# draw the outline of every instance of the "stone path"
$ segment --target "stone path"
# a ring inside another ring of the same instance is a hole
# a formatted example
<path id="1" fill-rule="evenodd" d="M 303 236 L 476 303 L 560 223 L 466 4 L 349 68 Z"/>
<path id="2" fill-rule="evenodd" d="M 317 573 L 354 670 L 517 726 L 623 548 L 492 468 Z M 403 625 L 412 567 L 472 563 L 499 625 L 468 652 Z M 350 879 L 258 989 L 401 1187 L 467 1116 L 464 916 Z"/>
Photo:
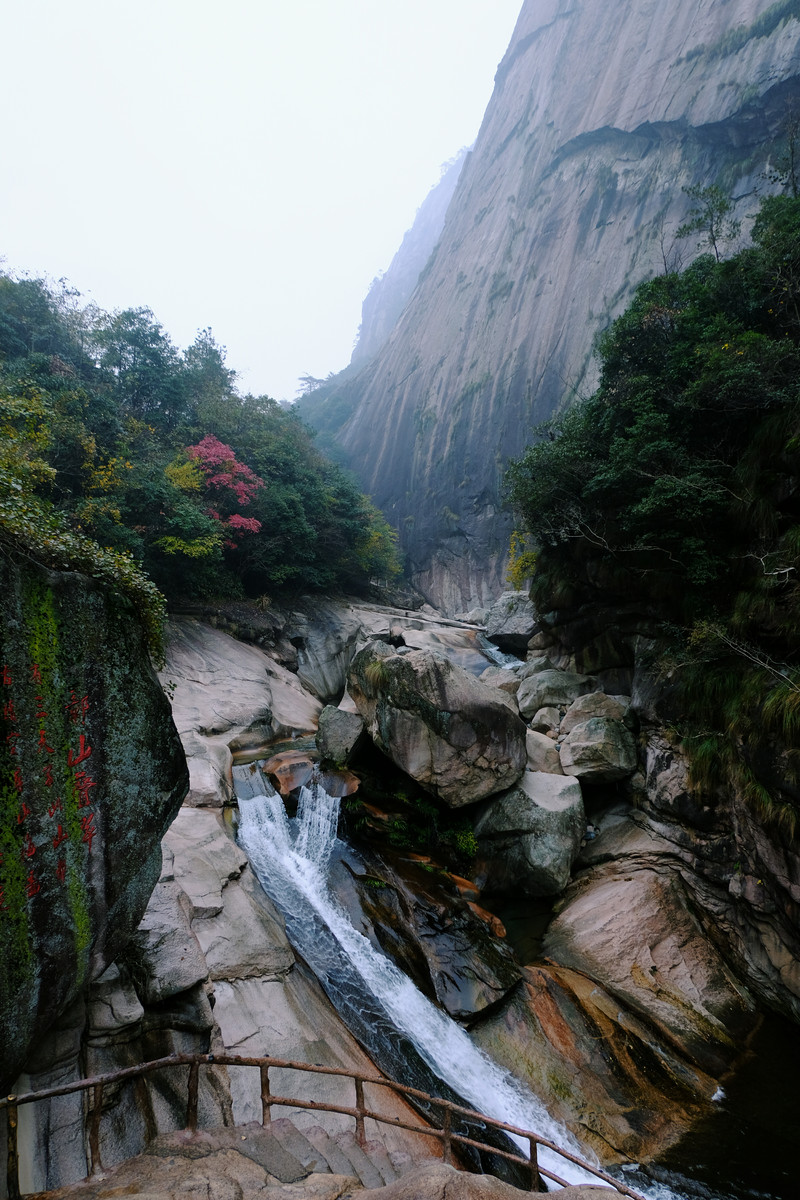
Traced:
<path id="1" fill-rule="evenodd" d="M 301 1132 L 284 1117 L 265 1129 L 258 1125 L 164 1134 L 149 1145 L 147 1151 L 89 1180 L 26 1198 L 30 1200 L 118 1200 L 129 1196 L 144 1200 L 346 1200 L 357 1193 L 359 1200 L 518 1200 L 526 1194 L 492 1177 L 469 1175 L 439 1161 L 413 1159 L 410 1155 L 387 1151 L 381 1142 L 368 1142 L 362 1150 L 351 1133 L 329 1136 L 319 1125 Z M 608 1188 L 567 1188 L 558 1194 L 564 1200 L 602 1200 L 617 1195 Z"/>

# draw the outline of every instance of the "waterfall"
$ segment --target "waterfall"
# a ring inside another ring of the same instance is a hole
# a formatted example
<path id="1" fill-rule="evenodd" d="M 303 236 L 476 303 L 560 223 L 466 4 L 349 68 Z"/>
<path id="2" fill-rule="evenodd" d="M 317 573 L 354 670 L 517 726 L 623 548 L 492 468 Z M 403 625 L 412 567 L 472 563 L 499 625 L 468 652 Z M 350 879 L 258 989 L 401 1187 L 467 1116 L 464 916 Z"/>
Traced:
<path id="1" fill-rule="evenodd" d="M 467 1032 L 421 994 L 418 988 L 356 929 L 328 891 L 326 873 L 336 835 L 339 802 L 318 785 L 302 789 L 296 818 L 288 820 L 282 800 L 263 780 L 263 795 L 249 768 L 236 768 L 233 774 L 241 776 L 239 839 L 264 889 L 283 912 L 293 945 L 325 983 L 334 977 L 337 992 L 348 1000 L 351 1013 L 368 1014 L 372 1036 L 399 1036 L 411 1043 L 424 1063 L 474 1109 L 500 1120 L 531 1130 L 577 1154 L 588 1157 L 569 1132 L 556 1122 L 533 1094 L 474 1045 Z M 542 1147 L 539 1156 L 541 1165 L 573 1183 L 598 1183 L 597 1179 Z M 527 1141 L 517 1142 L 527 1154 Z"/>

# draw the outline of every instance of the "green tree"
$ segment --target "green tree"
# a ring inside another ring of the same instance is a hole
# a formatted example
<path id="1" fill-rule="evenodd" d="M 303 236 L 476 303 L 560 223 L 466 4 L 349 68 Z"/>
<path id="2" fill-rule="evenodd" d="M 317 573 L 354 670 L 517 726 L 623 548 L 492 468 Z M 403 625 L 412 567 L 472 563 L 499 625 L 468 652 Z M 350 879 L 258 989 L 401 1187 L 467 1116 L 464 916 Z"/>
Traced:
<path id="1" fill-rule="evenodd" d="M 694 233 L 699 233 L 703 235 L 698 242 L 699 247 L 707 246 L 711 248 L 717 262 L 721 260 L 721 251 L 724 244 L 737 238 L 742 224 L 732 216 L 734 208 L 732 201 L 719 186 L 713 185 L 703 188 L 697 185 L 682 189 L 694 203 L 690 210 L 689 220 L 680 226 L 676 232 L 678 238 L 688 237 Z"/>

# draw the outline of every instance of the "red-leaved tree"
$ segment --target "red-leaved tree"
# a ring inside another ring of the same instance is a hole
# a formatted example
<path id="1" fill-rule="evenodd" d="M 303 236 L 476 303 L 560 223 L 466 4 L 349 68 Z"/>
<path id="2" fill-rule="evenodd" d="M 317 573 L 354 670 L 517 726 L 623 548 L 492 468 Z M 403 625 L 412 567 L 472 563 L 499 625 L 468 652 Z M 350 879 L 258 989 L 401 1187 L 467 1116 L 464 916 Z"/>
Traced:
<path id="1" fill-rule="evenodd" d="M 196 462 L 205 477 L 206 491 L 216 493 L 217 507 L 208 507 L 207 513 L 222 524 L 231 535 L 225 544 L 234 549 L 237 543 L 231 539 L 249 533 L 258 533 L 261 528 L 261 522 L 254 518 L 248 518 L 230 509 L 248 505 L 264 483 L 248 466 L 238 461 L 232 448 L 222 442 L 213 435 L 206 435 L 198 444 L 186 448 L 187 456 Z"/>

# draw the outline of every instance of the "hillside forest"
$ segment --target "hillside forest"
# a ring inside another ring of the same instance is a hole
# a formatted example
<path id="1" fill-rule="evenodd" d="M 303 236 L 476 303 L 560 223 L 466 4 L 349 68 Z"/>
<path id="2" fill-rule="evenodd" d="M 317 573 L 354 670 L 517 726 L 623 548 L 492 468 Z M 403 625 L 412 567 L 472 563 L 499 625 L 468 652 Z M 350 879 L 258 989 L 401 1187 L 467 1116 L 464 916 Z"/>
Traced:
<path id="1" fill-rule="evenodd" d="M 207 328 L 181 353 L 148 308 L 109 313 L 87 304 L 68 286 L 3 273 L 0 277 L 0 540 L 20 547 L 46 565 L 79 569 L 114 582 L 137 600 L 156 639 L 163 605 L 247 597 L 264 601 L 310 591 L 362 590 L 372 577 L 386 578 L 399 571 L 392 532 L 380 514 L 345 473 L 316 450 L 310 429 L 268 396 L 240 395 L 223 351 Z"/>

